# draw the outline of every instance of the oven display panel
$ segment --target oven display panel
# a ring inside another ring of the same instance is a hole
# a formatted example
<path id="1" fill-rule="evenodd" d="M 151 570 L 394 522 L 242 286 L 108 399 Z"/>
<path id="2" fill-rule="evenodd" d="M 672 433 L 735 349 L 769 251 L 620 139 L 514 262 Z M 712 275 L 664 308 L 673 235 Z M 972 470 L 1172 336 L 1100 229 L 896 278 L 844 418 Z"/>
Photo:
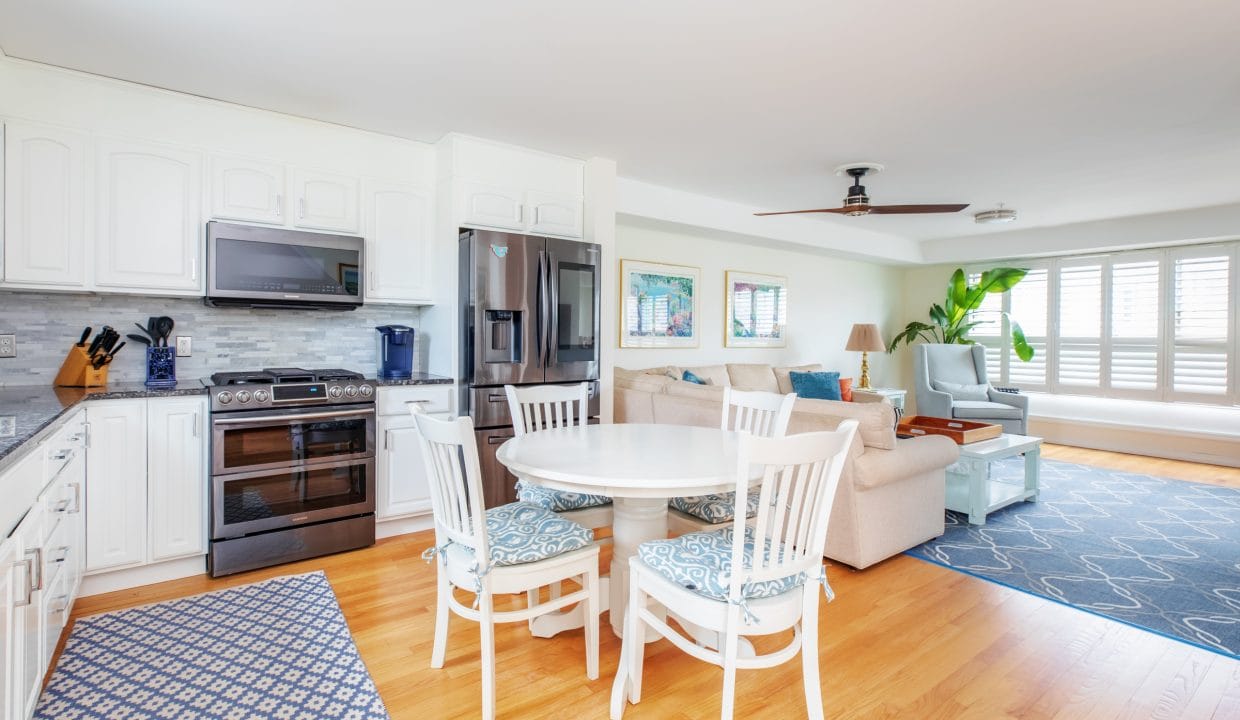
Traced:
<path id="1" fill-rule="evenodd" d="M 272 386 L 272 403 L 312 401 L 327 401 L 327 388 L 325 383 L 310 383 L 308 384 L 297 384 L 283 385 L 277 384 Z"/>

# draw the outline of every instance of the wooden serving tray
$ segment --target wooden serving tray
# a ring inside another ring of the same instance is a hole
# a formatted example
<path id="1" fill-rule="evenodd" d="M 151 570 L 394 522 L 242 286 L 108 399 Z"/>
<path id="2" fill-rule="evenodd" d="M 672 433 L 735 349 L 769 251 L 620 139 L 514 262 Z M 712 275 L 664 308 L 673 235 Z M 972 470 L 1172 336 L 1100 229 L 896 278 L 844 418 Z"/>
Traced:
<path id="1" fill-rule="evenodd" d="M 965 420 L 916 415 L 901 418 L 896 433 L 915 436 L 932 435 L 942 435 L 950 438 L 960 445 L 996 438 L 1004 432 L 1001 425 Z"/>

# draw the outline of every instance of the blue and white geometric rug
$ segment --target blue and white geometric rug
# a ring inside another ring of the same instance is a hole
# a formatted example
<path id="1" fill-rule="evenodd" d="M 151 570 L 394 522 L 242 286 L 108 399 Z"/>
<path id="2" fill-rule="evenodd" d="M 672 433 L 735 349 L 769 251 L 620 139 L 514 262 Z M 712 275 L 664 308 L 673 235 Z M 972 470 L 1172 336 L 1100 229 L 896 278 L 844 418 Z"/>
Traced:
<path id="1" fill-rule="evenodd" d="M 77 619 L 34 717 L 49 720 L 121 718 L 175 718 L 179 720 L 316 720 L 322 718 L 346 718 L 352 720 L 387 720 L 388 714 L 359 655 L 329 582 L 322 572 L 283 577 L 193 597 Z"/>
<path id="2" fill-rule="evenodd" d="M 1042 460 L 1040 501 L 1033 503 L 1018 503 L 988 516 L 985 526 L 968 526 L 967 517 L 948 511 L 946 534 L 907 552 L 913 556 L 1233 657 L 1240 657 L 1240 490 L 1049 460 Z M 1023 480 L 1023 459 L 1015 458 L 993 465 L 992 476 L 1015 484 Z"/>

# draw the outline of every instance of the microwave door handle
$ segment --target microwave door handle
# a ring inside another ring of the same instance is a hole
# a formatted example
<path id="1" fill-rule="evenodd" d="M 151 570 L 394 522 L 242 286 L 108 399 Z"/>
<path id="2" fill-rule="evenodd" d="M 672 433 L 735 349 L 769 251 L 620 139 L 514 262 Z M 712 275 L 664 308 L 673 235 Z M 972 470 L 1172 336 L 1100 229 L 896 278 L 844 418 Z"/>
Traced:
<path id="1" fill-rule="evenodd" d="M 557 364 L 557 341 L 559 314 L 559 285 L 555 269 L 555 256 L 548 251 L 548 285 L 550 290 L 549 313 L 550 318 L 547 331 L 547 343 L 548 365 Z"/>
<path id="2" fill-rule="evenodd" d="M 536 324 L 537 348 L 537 368 L 543 368 L 546 360 L 546 341 L 545 336 L 547 320 L 547 303 L 548 289 L 546 285 L 546 252 L 540 249 L 538 258 L 537 309 L 538 315 Z"/>

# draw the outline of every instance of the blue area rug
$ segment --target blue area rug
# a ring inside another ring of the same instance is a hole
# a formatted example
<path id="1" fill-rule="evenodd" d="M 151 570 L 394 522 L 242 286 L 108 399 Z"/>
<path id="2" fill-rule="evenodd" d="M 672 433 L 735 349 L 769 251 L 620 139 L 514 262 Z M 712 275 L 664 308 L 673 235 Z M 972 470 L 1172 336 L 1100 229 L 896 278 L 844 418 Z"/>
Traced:
<path id="1" fill-rule="evenodd" d="M 985 526 L 969 526 L 966 516 L 948 511 L 946 534 L 907 552 L 913 556 L 1234 657 L 1240 657 L 1240 490 L 1048 460 L 1042 460 L 1040 501 L 1033 503 L 1018 503 L 990 515 Z M 1023 481 L 1023 459 L 1015 458 L 994 464 L 991 476 L 1017 485 Z"/>
<path id="2" fill-rule="evenodd" d="M 385 720 L 389 717 L 354 644 L 334 594 L 323 572 L 278 578 L 208 594 L 78 619 L 34 716 L 47 720 L 111 718 L 174 718 L 178 720 L 315 720 L 321 718 Z"/>

